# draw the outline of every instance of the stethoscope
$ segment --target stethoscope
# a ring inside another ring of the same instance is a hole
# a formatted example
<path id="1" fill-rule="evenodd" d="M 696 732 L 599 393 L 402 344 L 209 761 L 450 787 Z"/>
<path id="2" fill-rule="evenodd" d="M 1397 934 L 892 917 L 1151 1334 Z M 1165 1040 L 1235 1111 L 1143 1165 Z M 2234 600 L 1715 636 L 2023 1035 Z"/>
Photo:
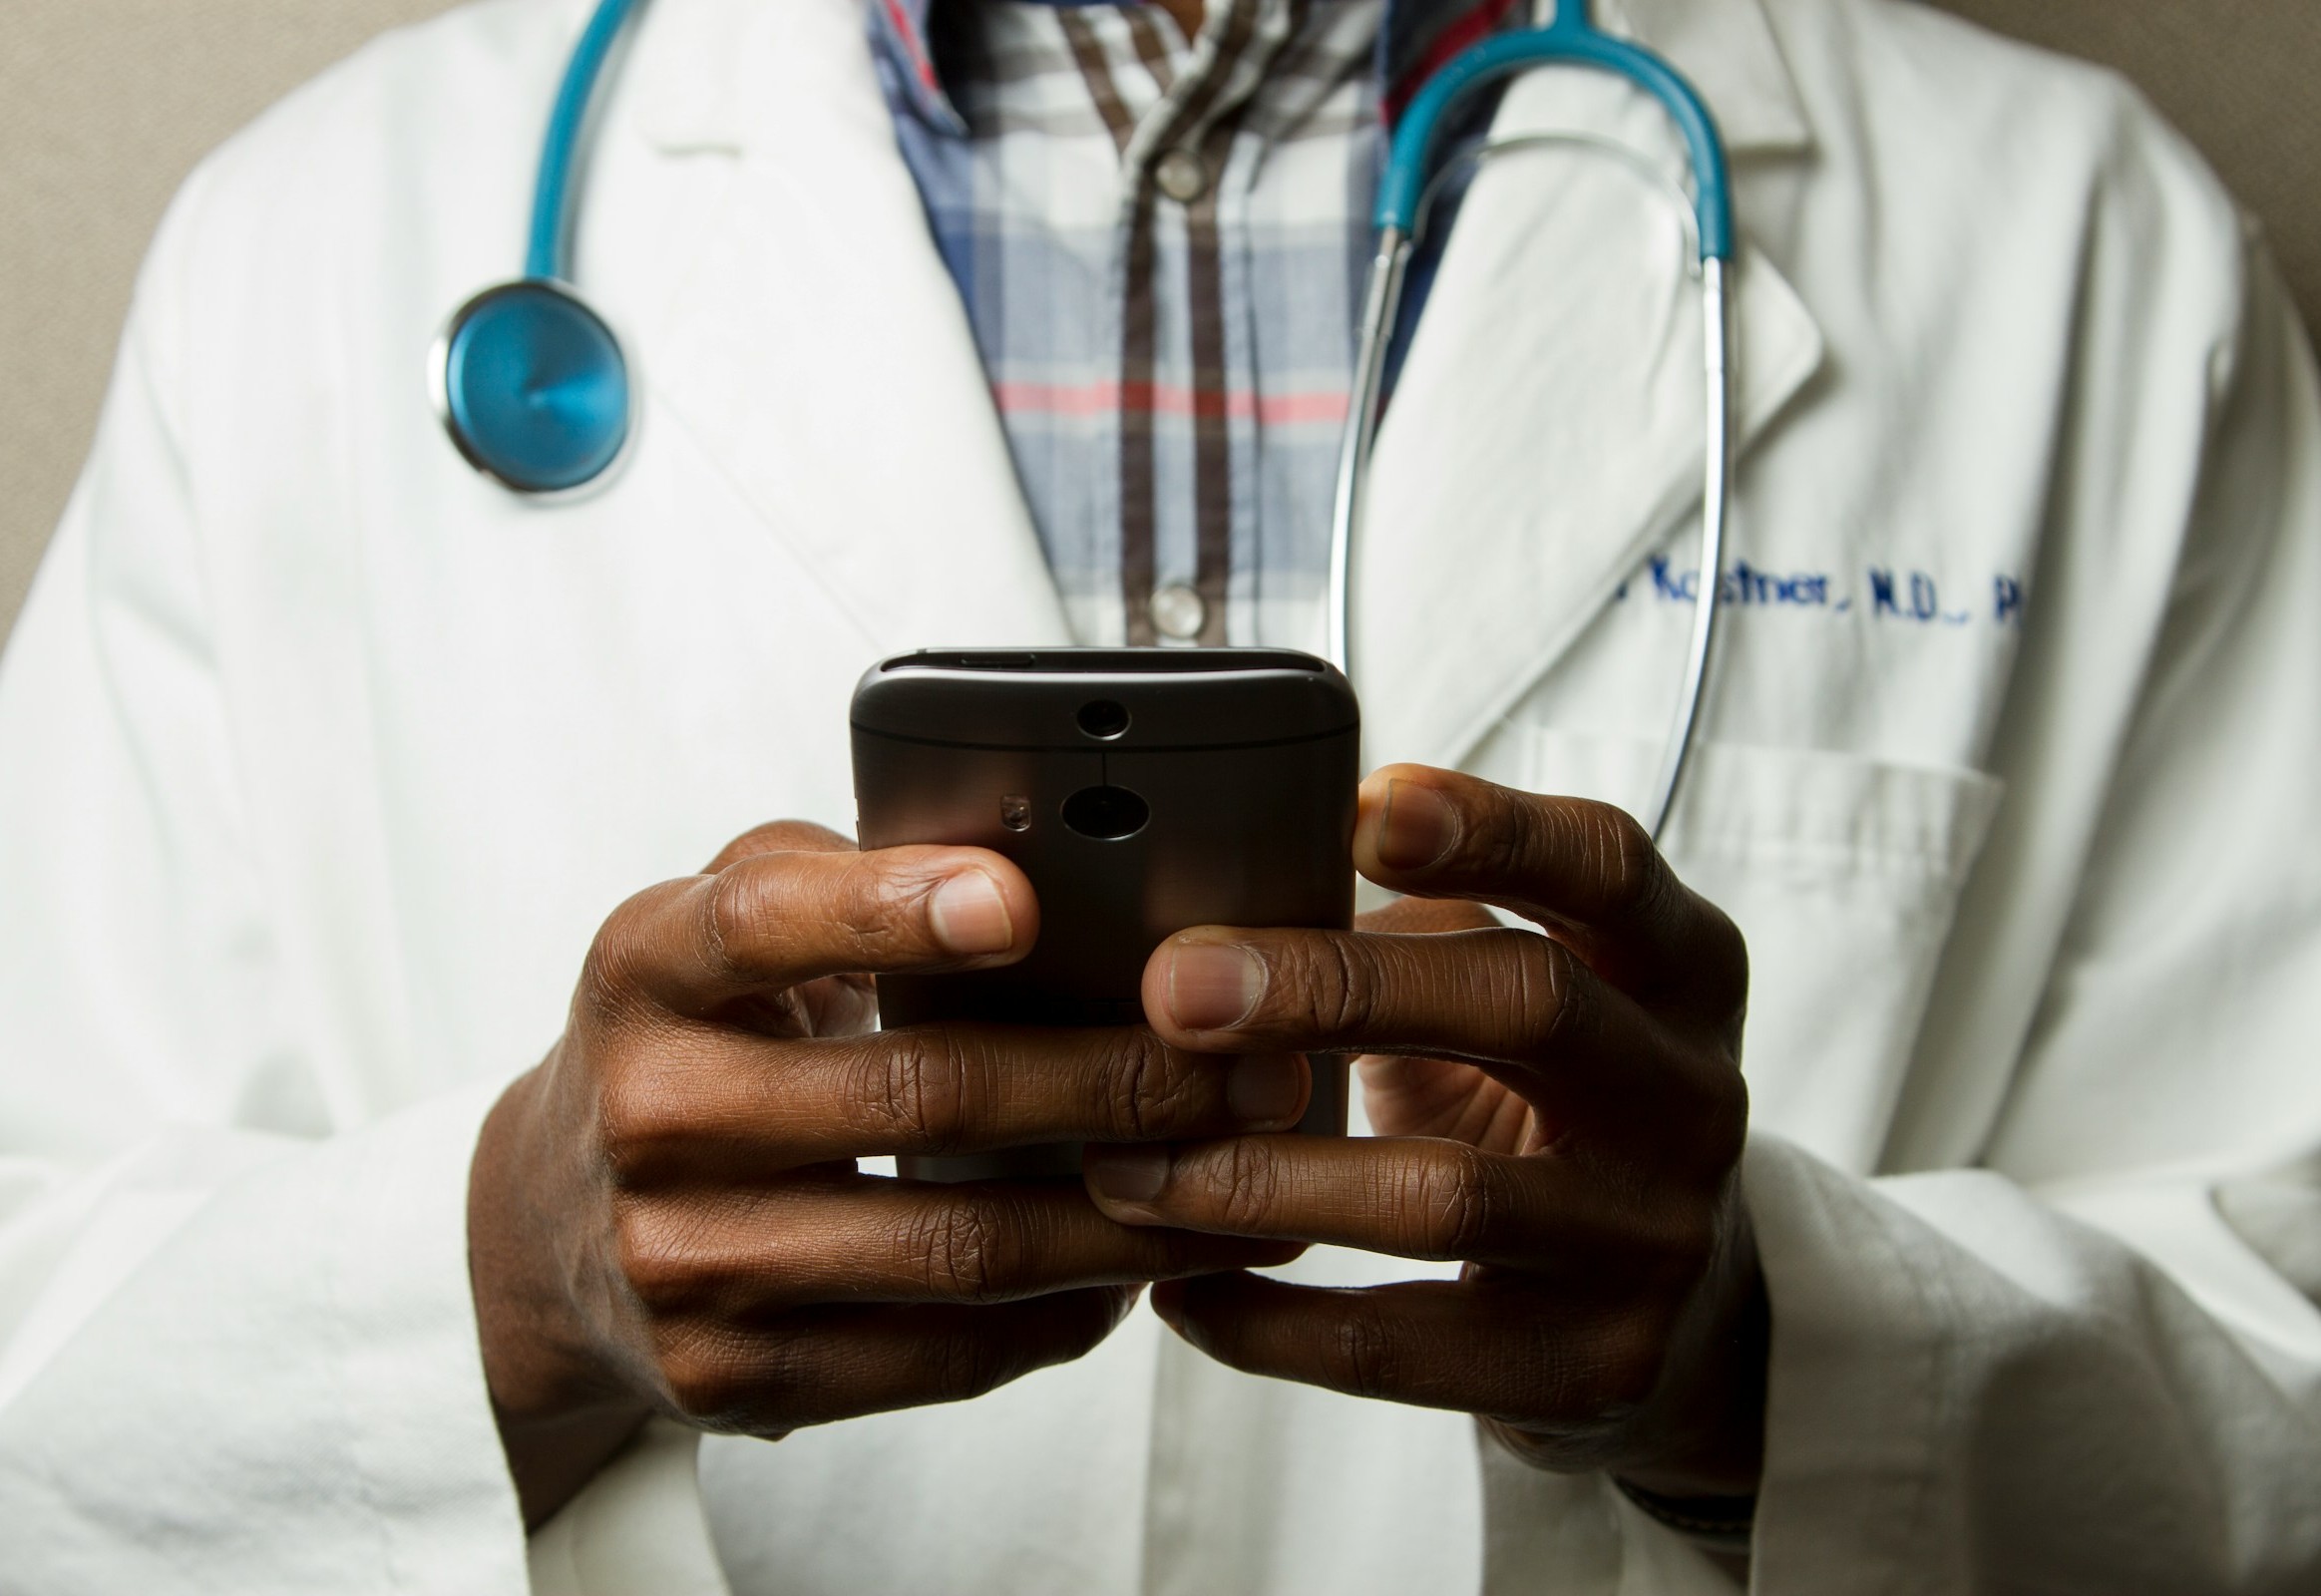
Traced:
<path id="1" fill-rule="evenodd" d="M 1727 157 L 1716 123 L 1697 91 L 1664 58 L 1596 27 L 1591 0 L 1559 0 L 1551 23 L 1472 46 L 1435 73 L 1405 110 L 1386 157 L 1375 215 L 1378 238 L 1363 300 L 1354 376 L 1338 468 L 1330 563 L 1327 654 L 1351 675 L 1354 552 L 1360 535 L 1387 365 L 1408 268 L 1446 178 L 1506 154 L 1551 145 L 1587 147 L 1622 159 L 1686 210 L 1698 256 L 1705 344 L 1706 443 L 1698 586 L 1686 675 L 1646 819 L 1656 839 L 1665 828 L 1694 748 L 1718 625 L 1723 548 L 1732 497 L 1728 278 L 1735 240 Z M 631 381 L 619 339 L 570 284 L 572 178 L 588 112 L 613 46 L 641 0 L 599 0 L 565 72 L 550 120 L 536 186 L 525 275 L 479 293 L 454 313 L 435 346 L 430 377 L 440 417 L 465 459 L 515 493 L 537 496 L 574 494 L 599 482 L 620 461 L 633 435 Z M 1624 77 L 1662 104 L 1687 143 L 1695 191 L 1689 198 L 1628 146 L 1582 134 L 1522 134 L 1481 141 L 1429 172 L 1445 124 L 1477 94 L 1529 69 L 1572 64 Z"/>
<path id="2" fill-rule="evenodd" d="M 574 495 L 601 481 L 622 457 L 632 437 L 632 388 L 623 347 L 607 322 L 581 298 L 571 283 L 572 180 L 593 95 L 614 44 L 640 0 L 600 0 L 567 66 L 551 115 L 535 188 L 524 276 L 477 293 L 452 315 L 431 352 L 430 383 L 438 414 L 460 453 L 476 468 L 519 495 Z"/>

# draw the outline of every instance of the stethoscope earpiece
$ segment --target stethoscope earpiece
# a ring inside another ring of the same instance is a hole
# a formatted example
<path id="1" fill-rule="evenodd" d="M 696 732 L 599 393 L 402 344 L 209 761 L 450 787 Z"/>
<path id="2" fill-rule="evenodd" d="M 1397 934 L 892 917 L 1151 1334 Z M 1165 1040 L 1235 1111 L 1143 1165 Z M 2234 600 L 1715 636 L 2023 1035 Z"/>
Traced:
<path id="1" fill-rule="evenodd" d="M 570 290 L 548 279 L 529 278 L 496 285 L 468 301 L 452 316 L 435 348 L 431 377 L 439 415 L 462 455 L 475 467 L 520 494 L 554 494 L 572 491 L 593 482 L 614 464 L 629 436 L 630 386 L 626 362 L 618 340 L 601 317 Z"/>

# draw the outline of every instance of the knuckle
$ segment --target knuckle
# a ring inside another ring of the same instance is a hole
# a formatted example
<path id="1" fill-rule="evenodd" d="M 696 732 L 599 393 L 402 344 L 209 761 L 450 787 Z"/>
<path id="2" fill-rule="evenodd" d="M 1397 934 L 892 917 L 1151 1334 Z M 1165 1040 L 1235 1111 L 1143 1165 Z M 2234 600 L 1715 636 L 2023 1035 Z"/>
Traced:
<path id="1" fill-rule="evenodd" d="M 679 1228 L 647 1209 L 624 1205 L 613 1220 L 613 1243 L 616 1266 L 634 1297 L 651 1314 L 661 1316 L 696 1299 L 702 1280 L 702 1269 L 695 1249 L 687 1243 Z"/>
<path id="2" fill-rule="evenodd" d="M 1726 1231 L 1716 1203 L 1687 1197 L 1661 1202 L 1641 1230 L 1636 1248 L 1631 1253 L 1636 1306 L 1640 1312 L 1665 1304 L 1672 1313 L 1688 1300 L 1715 1266 Z"/>
<path id="3" fill-rule="evenodd" d="M 1670 1255 L 1677 1268 L 1683 1295 L 1687 1296 L 1714 1267 L 1720 1252 L 1725 1230 L 1715 1209 L 1706 1204 L 1687 1203 L 1673 1227 L 1669 1242 Z"/>
<path id="4" fill-rule="evenodd" d="M 1296 989 L 1311 994 L 1312 1017 L 1325 1034 L 1344 1036 L 1369 1036 L 1377 1016 L 1378 996 L 1372 974 L 1353 937 L 1332 936 L 1323 938 L 1312 952 L 1296 962 Z"/>
<path id="5" fill-rule="evenodd" d="M 739 862 L 711 879 L 704 905 L 704 934 L 713 957 L 728 976 L 746 977 L 757 962 L 754 955 L 777 916 L 788 873 L 783 855 L 761 855 Z"/>
<path id="6" fill-rule="evenodd" d="M 1585 984 L 1576 979 L 1571 951 L 1549 937 L 1532 932 L 1510 931 L 1510 979 L 1504 989 L 1506 999 L 1514 1006 L 1513 1031 L 1543 1049 L 1578 1029 L 1585 1019 Z"/>
<path id="7" fill-rule="evenodd" d="M 1331 1385 L 1349 1394 L 1373 1398 L 1387 1396 L 1397 1390 L 1395 1341 L 1379 1313 L 1368 1307 L 1354 1304 L 1333 1329 L 1329 1344 L 1326 1367 Z"/>
<path id="8" fill-rule="evenodd" d="M 926 1027 L 894 1032 L 884 1051 L 883 1065 L 871 1087 L 866 1107 L 877 1128 L 891 1136 L 899 1146 L 938 1155 L 959 1150 L 967 1127 L 969 1064 L 958 1034 L 942 1027 Z"/>
<path id="9" fill-rule="evenodd" d="M 1459 853 L 1468 872 L 1480 882 L 1519 881 L 1532 874 L 1537 858 L 1561 845 L 1554 819 L 1563 811 L 1557 803 L 1512 793 L 1494 794 L 1461 836 Z"/>
<path id="10" fill-rule="evenodd" d="M 575 994 L 573 1018 L 580 1024 L 599 1032 L 617 1027 L 634 1001 L 635 987 L 633 969 L 624 949 L 612 940 L 612 928 L 608 925 L 593 941 L 584 959 Z"/>
<path id="11" fill-rule="evenodd" d="M 1436 1259 L 1466 1259 L 1481 1251 L 1492 1228 L 1497 1206 L 1491 1169 L 1484 1155 L 1472 1147 L 1458 1145 L 1440 1157 L 1413 1164 L 1406 1178 L 1403 1202 L 1412 1233 L 1405 1239 L 1413 1254 Z"/>
<path id="12" fill-rule="evenodd" d="M 1116 1129 L 1125 1141 L 1150 1141 L 1188 1121 L 1193 1102 L 1193 1082 L 1181 1064 L 1183 1056 L 1170 1048 L 1153 1033 L 1142 1028 L 1118 1032 L 1110 1065 L 1101 1076 L 1117 1082 L 1117 1089 L 1106 1094 L 1105 1104 L 1117 1117 Z"/>
<path id="13" fill-rule="evenodd" d="M 1737 924 L 1722 909 L 1701 896 L 1687 892 L 1705 929 L 1701 937 L 1703 976 L 1710 993 L 1734 1010 L 1733 1016 L 1737 1033 L 1749 986 L 1749 958 L 1745 939 Z"/>
<path id="14" fill-rule="evenodd" d="M 683 1120 L 655 1071 L 632 1063 L 615 1064 L 603 1070 L 597 1080 L 594 1129 L 597 1155 L 605 1175 L 615 1190 L 632 1190 L 649 1182 L 672 1142 L 683 1139 Z"/>
<path id="15" fill-rule="evenodd" d="M 1656 1312 L 1637 1312 L 1622 1317 L 1611 1327 L 1599 1348 L 1594 1371 L 1594 1405 L 1607 1420 L 1636 1411 L 1646 1406 L 1659 1389 L 1665 1367 L 1670 1326 L 1667 1318 Z"/>
<path id="16" fill-rule="evenodd" d="M 1749 1092 L 1741 1070 L 1723 1060 L 1710 1073 L 1711 1110 L 1704 1118 L 1708 1142 L 1706 1162 L 1717 1171 L 1721 1179 L 1739 1164 L 1744 1152 L 1750 1111 Z"/>
<path id="17" fill-rule="evenodd" d="M 1650 833 L 1637 818 L 1616 806 L 1588 801 L 1574 807 L 1579 827 L 1579 844 L 1603 895 L 1603 911 L 1623 919 L 1649 909 L 1662 890 L 1665 877 L 1658 849 Z"/>
<path id="18" fill-rule="evenodd" d="M 675 884 L 664 884 L 635 895 L 616 907 L 600 926 L 583 959 L 576 996 L 576 1013 L 609 1027 L 620 1022 L 648 990 L 648 974 L 655 964 L 654 951 L 659 941 L 660 913 Z"/>
<path id="19" fill-rule="evenodd" d="M 933 1366 L 931 1382 L 936 1400 L 967 1400 L 984 1395 L 1006 1382 L 1013 1372 L 1013 1354 L 996 1338 L 967 1331 L 957 1331 L 940 1336 L 930 1349 Z"/>
<path id="20" fill-rule="evenodd" d="M 896 909 L 893 885 L 886 869 L 873 856 L 856 854 L 846 858 L 831 892 L 828 915 L 833 926 L 854 948 L 877 948 L 892 941 Z"/>
<path id="21" fill-rule="evenodd" d="M 1681 1112 L 1673 1114 L 1665 1146 L 1670 1166 L 1690 1191 L 1713 1196 L 1721 1190 L 1744 1154 L 1750 1111 L 1747 1081 L 1729 1051 L 1695 1041 L 1670 1047 L 1662 1059 L 1673 1102 L 1681 1104 Z"/>
<path id="22" fill-rule="evenodd" d="M 1238 1137 L 1223 1144 L 1220 1164 L 1211 1182 L 1219 1220 L 1228 1232 L 1263 1232 L 1278 1207 L 1282 1194 L 1283 1175 L 1279 1164 L 1260 1142 Z"/>
<path id="23" fill-rule="evenodd" d="M 766 1398 L 770 1387 L 779 1383 L 762 1370 L 754 1370 L 734 1337 L 704 1323 L 670 1320 L 655 1327 L 655 1363 L 665 1399 L 684 1420 L 704 1429 L 731 1431 L 748 1427 L 748 1411 Z"/>
<path id="24" fill-rule="evenodd" d="M 904 1229 L 906 1261 L 932 1296 L 971 1303 L 990 1302 L 999 1292 L 999 1283 L 1006 1272 L 1000 1266 L 998 1236 L 1002 1228 L 982 1200 L 968 1198 L 932 1204 Z"/>

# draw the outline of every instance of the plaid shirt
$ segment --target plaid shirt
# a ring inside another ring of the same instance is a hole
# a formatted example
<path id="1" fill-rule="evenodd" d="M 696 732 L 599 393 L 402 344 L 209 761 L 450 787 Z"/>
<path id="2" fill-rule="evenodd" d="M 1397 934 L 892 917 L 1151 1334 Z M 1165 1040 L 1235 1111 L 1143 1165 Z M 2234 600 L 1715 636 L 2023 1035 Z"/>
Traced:
<path id="1" fill-rule="evenodd" d="M 1202 34 L 1189 42 L 1158 5 L 1067 0 L 872 0 L 872 40 L 903 150 L 966 307 L 1024 493 L 1075 633 L 1082 641 L 1320 644 L 1339 431 L 1346 413 L 1384 119 L 1435 64 L 1525 9 L 1507 0 L 1211 0 Z"/>

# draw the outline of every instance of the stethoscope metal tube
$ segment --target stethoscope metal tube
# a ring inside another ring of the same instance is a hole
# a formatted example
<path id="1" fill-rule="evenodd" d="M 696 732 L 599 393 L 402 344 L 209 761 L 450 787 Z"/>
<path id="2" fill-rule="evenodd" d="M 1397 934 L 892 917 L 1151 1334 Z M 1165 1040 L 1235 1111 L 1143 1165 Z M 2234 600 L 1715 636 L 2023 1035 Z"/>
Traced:
<path id="1" fill-rule="evenodd" d="M 1721 607 L 1723 556 L 1732 498 L 1730 331 L 1727 262 L 1715 257 L 1702 261 L 1706 423 L 1705 472 L 1702 525 L 1693 628 L 1686 675 L 1674 722 L 1665 744 L 1661 769 L 1645 819 L 1656 841 L 1664 834 L 1694 746 L 1712 660 Z"/>
<path id="2" fill-rule="evenodd" d="M 1398 228 L 1382 228 L 1367 279 L 1354 374 L 1338 467 L 1329 568 L 1327 657 L 1352 679 L 1353 553 L 1358 540 L 1367 498 L 1367 478 L 1382 404 L 1384 370 L 1410 252 L 1409 240 Z"/>
<path id="3" fill-rule="evenodd" d="M 1410 260 L 1445 173 L 1430 173 L 1434 146 L 1449 111 L 1479 89 L 1536 67 L 1565 64 L 1606 70 L 1636 83 L 1664 105 L 1689 144 L 1697 193 L 1684 206 L 1698 253 L 1705 349 L 1705 461 L 1699 577 L 1685 679 L 1644 819 L 1656 840 L 1664 834 L 1697 740 L 1718 631 L 1724 549 L 1732 508 L 1730 265 L 1735 237 L 1726 155 L 1712 116 L 1691 86 L 1667 63 L 1636 45 L 1604 35 L 1595 27 L 1587 0 L 1561 0 L 1551 25 L 1489 41 L 1452 60 L 1413 100 L 1392 140 L 1381 183 L 1377 215 L 1378 241 L 1363 300 L 1353 383 L 1340 454 L 1330 556 L 1326 649 L 1334 664 L 1354 676 L 1353 615 L 1355 553 L 1363 533 L 1368 475 L 1380 419 L 1386 365 Z M 1664 186 L 1656 171 L 1615 143 L 1584 134 L 1534 134 L 1503 137 L 1465 153 L 1463 165 L 1543 144 L 1577 144 L 1618 154 L 1657 186 Z"/>

